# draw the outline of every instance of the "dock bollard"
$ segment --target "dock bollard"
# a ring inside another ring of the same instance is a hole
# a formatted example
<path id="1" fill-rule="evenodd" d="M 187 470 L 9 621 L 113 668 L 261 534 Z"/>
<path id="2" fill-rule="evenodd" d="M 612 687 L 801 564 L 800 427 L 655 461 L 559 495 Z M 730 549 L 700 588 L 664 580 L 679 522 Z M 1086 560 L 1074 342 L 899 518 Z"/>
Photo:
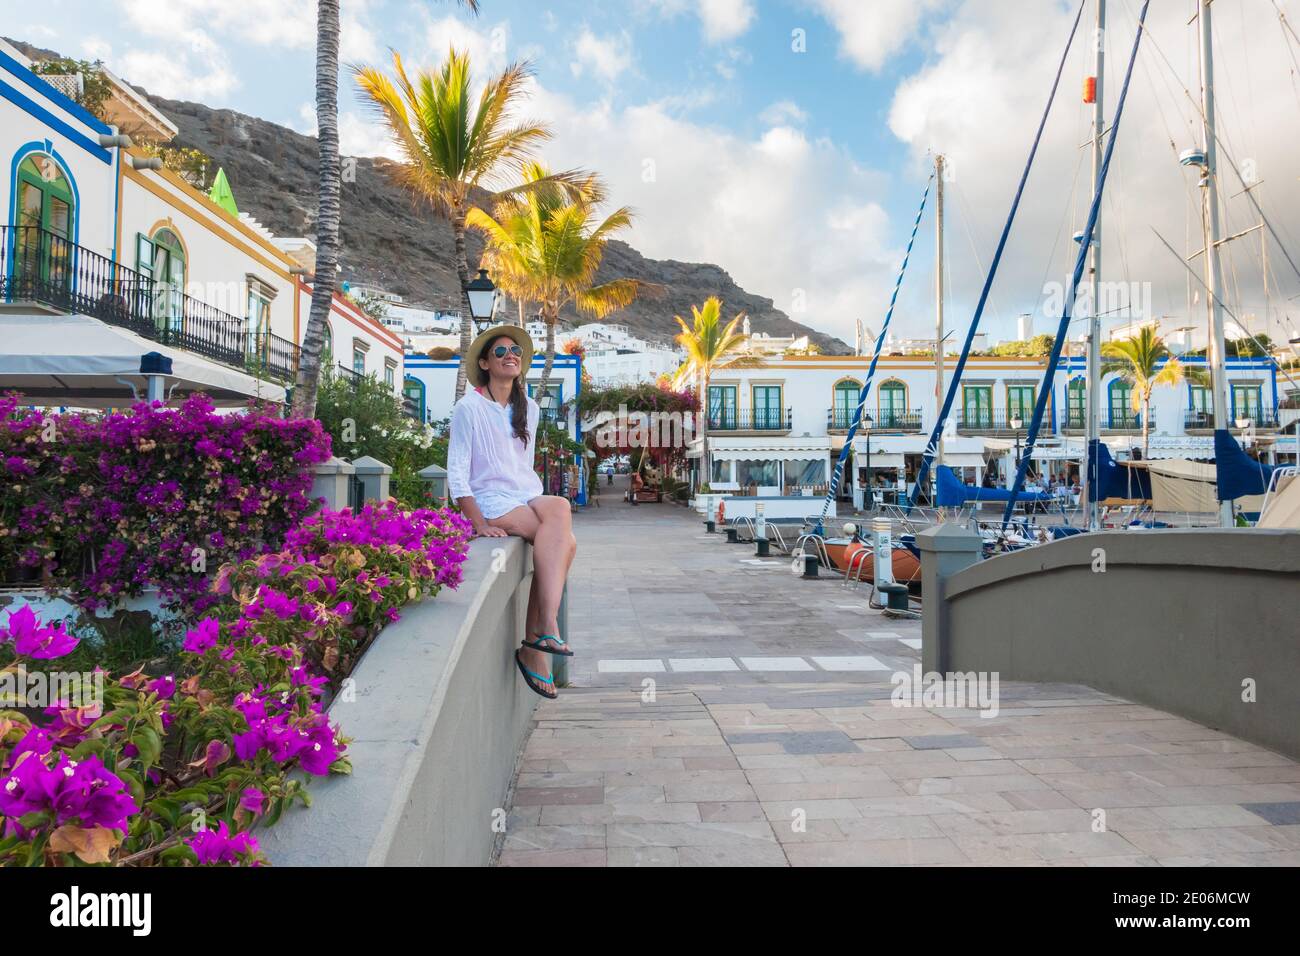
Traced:
<path id="1" fill-rule="evenodd" d="M 820 562 L 818 557 L 815 553 L 811 554 L 805 552 L 803 556 L 804 564 L 804 569 L 803 578 L 817 578 Z"/>
<path id="2" fill-rule="evenodd" d="M 711 534 L 716 532 L 716 525 L 714 520 L 710 519 L 704 522 L 706 528 L 706 532 Z"/>
<path id="3" fill-rule="evenodd" d="M 727 543 L 733 544 L 738 543 L 738 529 L 735 527 L 729 527 L 725 529 L 727 537 Z"/>

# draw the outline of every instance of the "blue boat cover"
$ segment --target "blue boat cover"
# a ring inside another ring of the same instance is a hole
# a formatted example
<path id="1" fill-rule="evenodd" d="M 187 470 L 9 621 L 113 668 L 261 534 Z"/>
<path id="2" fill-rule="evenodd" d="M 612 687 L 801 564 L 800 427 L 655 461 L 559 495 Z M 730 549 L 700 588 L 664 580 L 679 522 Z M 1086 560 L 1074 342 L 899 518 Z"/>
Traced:
<path id="1" fill-rule="evenodd" d="M 1094 500 L 1117 499 L 1132 500 L 1136 499 L 1149 500 L 1152 496 L 1150 474 L 1144 469 L 1130 468 L 1116 462 L 1104 443 L 1098 442 L 1095 446 L 1098 458 L 1098 493 Z"/>
<path id="2" fill-rule="evenodd" d="M 1264 494 L 1267 490 L 1274 468 L 1250 458 L 1227 429 L 1216 429 L 1214 435 L 1215 461 L 1217 476 L 1217 496 L 1220 501 L 1232 500 L 1245 496 Z"/>
<path id="3" fill-rule="evenodd" d="M 937 506 L 942 507 L 959 507 L 968 501 L 986 501 L 1007 502 L 1011 500 L 1011 493 L 1008 489 L 994 488 L 982 488 L 964 484 L 951 467 L 945 466 L 937 468 Z M 1019 500 L 1032 502 L 1051 501 L 1053 496 L 1043 493 L 1021 492 Z"/>

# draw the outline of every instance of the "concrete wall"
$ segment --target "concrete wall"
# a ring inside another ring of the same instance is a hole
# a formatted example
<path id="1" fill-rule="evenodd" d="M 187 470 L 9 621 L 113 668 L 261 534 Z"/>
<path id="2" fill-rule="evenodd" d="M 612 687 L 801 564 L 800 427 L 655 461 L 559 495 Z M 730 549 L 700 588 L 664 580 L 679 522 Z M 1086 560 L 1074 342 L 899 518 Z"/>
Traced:
<path id="1" fill-rule="evenodd" d="M 925 659 L 927 668 L 944 671 L 998 671 L 1004 680 L 1080 683 L 1205 724 L 1295 757 L 1300 757 L 1300 637 L 1295 601 L 1300 592 L 1300 531 L 1191 529 L 1082 535 L 978 563 L 944 580 L 942 613 L 930 615 L 933 591 L 926 590 Z M 1256 703 L 1243 702 L 1243 680 L 1254 680 Z M 1104 549 L 1105 573 L 1093 571 L 1096 549 Z"/>
<path id="2" fill-rule="evenodd" d="M 494 817 L 499 817 L 537 698 L 521 682 L 512 654 L 522 635 L 531 578 L 531 552 L 519 538 L 474 540 L 461 587 L 404 610 L 402 620 L 386 628 L 355 669 L 355 701 L 337 699 L 329 710 L 348 738 L 353 774 L 311 781 L 312 808 L 294 808 L 275 826 L 258 835 L 275 865 L 380 866 L 486 865 L 495 840 Z"/>

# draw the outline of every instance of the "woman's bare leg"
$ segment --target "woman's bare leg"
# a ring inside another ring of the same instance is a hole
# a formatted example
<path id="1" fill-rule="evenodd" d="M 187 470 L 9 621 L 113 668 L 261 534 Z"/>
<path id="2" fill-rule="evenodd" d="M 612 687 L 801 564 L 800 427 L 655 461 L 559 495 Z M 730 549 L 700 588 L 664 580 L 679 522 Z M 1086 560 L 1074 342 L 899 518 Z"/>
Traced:
<path id="1" fill-rule="evenodd" d="M 534 538 L 534 571 L 538 602 L 537 625 L 541 634 L 559 636 L 558 613 L 568 572 L 576 552 L 576 539 L 572 532 L 571 512 L 567 501 L 559 496 L 539 496 L 528 503 L 538 519 L 539 526 Z"/>
<path id="2" fill-rule="evenodd" d="M 525 504 L 496 519 L 490 519 L 488 523 L 507 531 L 510 535 L 520 537 L 534 544 L 534 573 L 529 598 L 526 622 L 527 631 L 532 634 L 544 633 L 540 608 L 536 545 L 535 540 L 541 526 L 540 520 L 532 509 Z M 551 655 L 529 648 L 521 648 L 519 652 L 521 661 L 526 668 L 536 674 L 546 676 L 553 673 Z M 545 683 L 543 689 L 555 690 L 551 683 Z M 525 640 L 532 640 L 526 633 Z"/>

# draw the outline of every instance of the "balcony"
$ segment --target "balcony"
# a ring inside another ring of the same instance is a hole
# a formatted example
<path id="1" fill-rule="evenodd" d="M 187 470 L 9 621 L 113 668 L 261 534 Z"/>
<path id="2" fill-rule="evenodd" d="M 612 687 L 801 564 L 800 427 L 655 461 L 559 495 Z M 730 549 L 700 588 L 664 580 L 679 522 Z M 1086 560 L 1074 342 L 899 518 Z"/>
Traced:
<path id="1" fill-rule="evenodd" d="M 1248 419 L 1256 429 L 1275 429 L 1280 427 L 1280 417 L 1277 409 L 1261 407 L 1248 410 L 1243 409 L 1233 410 L 1229 428 L 1233 430 L 1239 429 L 1238 421 Z M 1186 409 L 1184 413 L 1184 429 L 1188 432 L 1212 432 L 1216 426 L 1213 412 L 1191 409 Z"/>
<path id="2" fill-rule="evenodd" d="M 1008 411 L 1004 409 L 962 409 L 953 414 L 957 431 L 965 433 L 1002 433 L 1013 434 L 1018 430 L 1010 423 L 1016 419 L 1020 421 L 1020 431 L 1027 429 L 1032 419 L 1033 410 L 1029 409 Z"/>
<path id="3" fill-rule="evenodd" d="M 51 232 L 34 226 L 0 226 L 0 306 L 33 308 L 49 312 L 90 316 L 158 343 L 191 352 L 254 375 L 289 383 L 296 376 L 299 346 L 269 332 L 250 332 L 245 320 L 203 303 L 167 284 L 156 281 Z"/>
<path id="4" fill-rule="evenodd" d="M 1102 431 L 1141 431 L 1141 415 L 1128 411 L 1102 409 L 1099 425 Z M 1072 407 L 1062 419 L 1060 427 L 1063 432 L 1084 432 L 1087 427 L 1086 412 L 1082 409 Z"/>
<path id="5" fill-rule="evenodd" d="M 788 433 L 792 428 L 792 408 L 783 409 L 767 409 L 728 411 L 711 414 L 708 419 L 708 432 L 713 433 L 762 433 L 771 434 Z"/>
<path id="6" fill-rule="evenodd" d="M 874 412 L 868 411 L 868 415 L 872 420 L 857 424 L 860 429 L 869 428 L 874 431 L 920 432 L 922 427 L 921 409 L 906 410 L 898 409 L 887 409 Z M 857 413 L 857 408 L 833 408 L 827 410 L 827 432 L 846 432 Z"/>

